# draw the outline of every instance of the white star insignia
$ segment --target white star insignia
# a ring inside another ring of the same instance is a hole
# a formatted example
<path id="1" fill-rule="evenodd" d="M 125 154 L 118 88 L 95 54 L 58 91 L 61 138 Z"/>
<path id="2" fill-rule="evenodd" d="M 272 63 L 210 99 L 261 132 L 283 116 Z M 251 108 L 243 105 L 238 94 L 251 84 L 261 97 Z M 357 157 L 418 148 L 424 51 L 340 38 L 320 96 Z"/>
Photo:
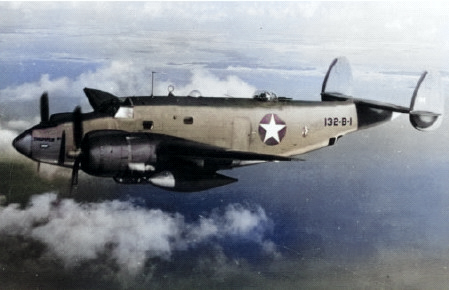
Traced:
<path id="1" fill-rule="evenodd" d="M 268 139 L 273 138 L 279 143 L 280 143 L 279 132 L 287 126 L 284 124 L 281 125 L 276 123 L 275 119 L 274 118 L 274 114 L 271 114 L 271 116 L 270 123 L 266 124 L 260 124 L 261 127 L 266 131 L 264 140 L 264 144 Z"/>

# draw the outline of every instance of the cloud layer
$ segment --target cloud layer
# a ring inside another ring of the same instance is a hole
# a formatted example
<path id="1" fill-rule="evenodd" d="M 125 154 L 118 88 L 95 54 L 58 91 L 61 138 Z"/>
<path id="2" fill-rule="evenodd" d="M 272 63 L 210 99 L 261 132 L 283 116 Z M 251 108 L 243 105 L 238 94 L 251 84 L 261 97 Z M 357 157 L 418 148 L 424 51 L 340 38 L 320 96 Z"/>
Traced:
<path id="1" fill-rule="evenodd" d="M 37 59 L 97 62 L 113 59 L 133 59 L 159 66 L 171 63 L 234 63 L 243 60 L 253 65 L 288 66 L 292 64 L 325 64 L 330 57 L 346 55 L 359 64 L 401 68 L 428 65 L 446 68 L 448 43 L 443 40 L 447 38 L 447 28 L 444 20 L 449 8 L 443 3 L 433 2 L 427 5 L 418 5 L 404 2 L 388 4 L 382 3 L 309 3 L 305 2 L 271 3 L 234 3 L 191 3 L 150 2 L 146 3 L 97 3 L 93 5 L 85 3 L 46 3 L 45 5 L 26 2 L 2 4 L 0 32 L 3 36 L 3 59 Z"/>
<path id="2" fill-rule="evenodd" d="M 166 260 L 170 259 L 174 251 L 188 251 L 201 245 L 224 239 L 234 240 L 239 239 L 247 240 L 261 247 L 261 253 L 276 254 L 276 249 L 272 242 L 265 239 L 266 233 L 270 231 L 272 224 L 261 207 L 250 208 L 237 204 L 230 204 L 223 209 L 215 209 L 207 216 L 201 216 L 197 222 L 187 223 L 182 215 L 175 213 L 168 213 L 158 209 L 147 209 L 134 205 L 130 202 L 110 201 L 99 203 L 76 203 L 70 199 L 58 199 L 55 194 L 45 194 L 33 197 L 28 207 L 21 210 L 18 205 L 13 204 L 0 209 L 0 235 L 15 235 L 38 240 L 47 246 L 49 251 L 61 259 L 67 267 L 73 267 L 85 261 L 94 260 L 106 252 L 122 272 L 135 276 L 143 269 L 147 260 L 157 257 Z"/>

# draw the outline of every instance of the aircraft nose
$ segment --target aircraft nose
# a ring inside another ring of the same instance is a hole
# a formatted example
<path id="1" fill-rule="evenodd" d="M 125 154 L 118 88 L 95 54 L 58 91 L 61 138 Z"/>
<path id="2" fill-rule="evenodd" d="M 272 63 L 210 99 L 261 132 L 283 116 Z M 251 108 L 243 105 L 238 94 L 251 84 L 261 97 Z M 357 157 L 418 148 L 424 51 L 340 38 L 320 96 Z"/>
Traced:
<path id="1" fill-rule="evenodd" d="M 25 131 L 14 139 L 13 142 L 13 146 L 17 151 L 26 156 L 31 156 L 31 155 L 32 136 L 30 131 Z"/>

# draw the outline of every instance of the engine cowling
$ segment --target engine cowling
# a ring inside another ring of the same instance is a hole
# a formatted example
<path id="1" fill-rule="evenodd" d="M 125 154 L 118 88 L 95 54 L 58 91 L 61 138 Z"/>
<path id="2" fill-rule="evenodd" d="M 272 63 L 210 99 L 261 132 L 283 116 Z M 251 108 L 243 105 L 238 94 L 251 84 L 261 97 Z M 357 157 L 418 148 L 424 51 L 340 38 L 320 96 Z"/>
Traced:
<path id="1" fill-rule="evenodd" d="M 109 130 L 107 131 L 98 131 L 90 132 L 84 137 L 81 150 L 82 150 L 81 169 L 85 172 L 91 175 L 105 177 L 112 177 L 134 173 L 143 174 L 154 171 L 157 161 L 156 148 L 157 150 L 158 140 L 152 140 L 147 134 L 141 133 L 130 133 L 122 131 Z"/>
<path id="2" fill-rule="evenodd" d="M 164 150 L 161 151 L 159 147 L 163 147 L 163 142 L 173 142 L 173 138 L 169 140 L 166 138 L 154 134 L 138 133 L 132 133 L 116 130 L 102 130 L 89 132 L 84 136 L 81 147 L 81 169 L 88 174 L 101 177 L 112 177 L 117 183 L 132 184 L 151 184 L 158 187 L 172 191 L 189 192 L 199 191 L 221 186 L 237 181 L 237 179 L 219 174 L 215 173 L 215 171 L 205 170 L 207 166 L 194 163 L 189 163 L 181 164 L 177 161 L 176 165 L 184 169 L 174 168 L 172 163 L 167 161 L 164 154 Z M 198 170 L 193 170 L 189 166 L 193 166 Z M 171 152 L 165 152 L 166 155 Z"/>

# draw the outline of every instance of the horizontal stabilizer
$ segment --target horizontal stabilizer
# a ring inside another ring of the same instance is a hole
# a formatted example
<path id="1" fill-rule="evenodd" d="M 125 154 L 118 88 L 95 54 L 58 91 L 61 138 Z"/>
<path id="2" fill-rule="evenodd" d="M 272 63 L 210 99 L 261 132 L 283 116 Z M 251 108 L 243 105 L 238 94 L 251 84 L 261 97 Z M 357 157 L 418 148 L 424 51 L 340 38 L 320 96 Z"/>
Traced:
<path id="1" fill-rule="evenodd" d="M 327 93 L 327 92 L 322 94 L 323 101 L 343 101 L 352 100 L 356 104 L 369 107 L 375 109 L 385 110 L 394 112 L 403 113 L 410 113 L 410 108 L 393 104 L 377 101 L 358 98 L 354 98 L 350 96 L 344 95 L 337 93 Z"/>

